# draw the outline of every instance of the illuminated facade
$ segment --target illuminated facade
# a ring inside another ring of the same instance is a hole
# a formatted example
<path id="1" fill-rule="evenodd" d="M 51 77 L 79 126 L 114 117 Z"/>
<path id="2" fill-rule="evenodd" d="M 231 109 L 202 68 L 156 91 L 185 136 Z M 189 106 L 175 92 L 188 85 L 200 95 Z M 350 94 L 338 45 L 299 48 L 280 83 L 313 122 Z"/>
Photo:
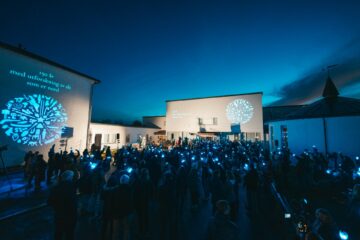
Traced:
<path id="1" fill-rule="evenodd" d="M 9 150 L 3 153 L 5 161 L 8 166 L 21 164 L 26 151 L 38 151 L 47 161 L 47 154 L 51 146 L 55 143 L 56 151 L 75 149 L 84 150 L 88 144 L 87 138 L 91 115 L 91 102 L 93 86 L 100 81 L 98 80 L 19 48 L 0 43 L 0 128 L 0 145 L 8 145 Z"/>

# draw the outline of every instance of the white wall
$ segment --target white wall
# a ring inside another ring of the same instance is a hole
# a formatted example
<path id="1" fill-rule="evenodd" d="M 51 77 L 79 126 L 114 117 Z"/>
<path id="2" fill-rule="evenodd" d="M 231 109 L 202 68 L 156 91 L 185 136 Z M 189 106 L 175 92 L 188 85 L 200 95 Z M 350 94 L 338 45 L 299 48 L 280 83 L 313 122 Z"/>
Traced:
<path id="1" fill-rule="evenodd" d="M 160 116 L 148 117 L 144 116 L 143 119 L 143 124 L 147 126 L 153 126 L 153 125 L 158 127 L 162 130 L 165 130 L 166 126 L 166 117 L 164 116 Z"/>
<path id="2" fill-rule="evenodd" d="M 302 119 L 273 122 L 269 123 L 270 132 L 272 125 L 274 140 L 279 140 L 279 146 L 281 146 L 281 125 L 287 126 L 288 130 L 288 141 L 290 150 L 297 154 L 303 152 L 305 148 L 310 150 L 314 144 L 319 151 L 325 152 L 325 144 L 323 120 L 322 118 L 316 118 L 314 119 Z M 360 119 L 359 115 L 354 117 L 340 117 L 326 118 L 327 138 L 328 152 L 341 152 L 347 155 L 352 156 L 360 155 L 360 143 L 359 139 L 360 133 Z M 271 140 L 270 143 L 270 148 L 271 147 Z"/>
<path id="3" fill-rule="evenodd" d="M 34 94 L 50 97 L 54 99 L 61 104 L 67 115 L 67 121 L 59 123 L 74 128 L 73 133 L 73 137 L 68 140 L 68 149 L 71 147 L 75 149 L 83 150 L 86 146 L 86 142 L 89 118 L 91 91 L 92 85 L 94 81 L 77 74 L 7 49 L 0 47 L 0 109 L 6 111 L 7 104 L 11 99 L 18 98 L 24 98 L 24 96 L 34 96 Z M 4 155 L 8 166 L 21 164 L 24 156 L 27 151 L 38 151 L 44 155 L 45 161 L 48 158 L 47 153 L 52 145 L 56 143 L 56 151 L 60 146 L 59 138 L 54 141 L 33 145 L 39 140 L 34 139 L 31 144 L 27 143 L 14 141 L 11 136 L 7 136 L 4 129 L 0 129 L 0 145 L 9 145 L 9 150 Z M 56 87 L 48 82 L 32 79 L 33 76 L 42 77 L 69 88 L 59 87 L 58 92 L 51 89 Z M 28 121 L 33 120 L 38 121 L 38 116 L 33 112 L 28 113 Z M 23 131 L 13 126 L 13 136 L 18 131 Z M 6 120 L 2 127 L 11 125 L 10 121 Z M 0 118 L 0 121 L 4 119 L 5 115 L 3 111 Z M 50 134 L 51 130 L 49 127 L 44 134 Z M 43 77 L 43 74 L 49 74 L 49 77 Z M 21 76 L 14 74 L 14 72 L 21 73 Z M 56 135 L 60 136 L 61 132 L 57 131 Z M 22 109 L 27 108 L 23 105 Z"/>
<path id="4" fill-rule="evenodd" d="M 360 116 L 354 116 L 352 117 L 342 117 L 328 118 L 326 119 L 328 128 L 327 130 L 328 136 L 328 146 L 331 151 L 341 152 L 345 154 L 349 155 L 353 157 L 356 156 L 360 156 L 360 143 L 359 139 L 360 135 Z"/>
<path id="5" fill-rule="evenodd" d="M 95 143 L 95 134 L 103 134 L 102 139 L 102 144 L 101 149 L 105 145 L 113 149 L 121 148 L 122 146 L 138 142 L 138 135 L 145 136 L 148 134 L 150 140 L 150 136 L 154 142 L 158 139 L 153 133 L 160 130 L 155 128 L 133 127 L 111 124 L 90 123 L 90 132 L 91 144 Z M 104 134 L 111 134 L 113 135 L 120 134 L 120 143 L 115 142 L 111 143 L 104 143 Z M 130 142 L 126 144 L 126 135 L 130 133 Z"/>
<path id="6" fill-rule="evenodd" d="M 166 128 L 167 132 L 191 132 L 196 133 L 200 131 L 198 119 L 202 118 L 207 132 L 231 132 L 231 126 L 232 122 L 228 119 L 226 110 L 228 105 L 236 99 L 242 99 L 247 101 L 253 106 L 253 113 L 252 117 L 248 122 L 241 124 L 241 131 L 246 132 L 259 132 L 263 136 L 263 124 L 262 101 L 262 93 L 256 94 L 249 94 L 230 96 L 195 99 L 172 101 L 167 101 L 166 122 Z M 217 118 L 217 124 L 215 125 L 211 124 L 213 118 Z"/>

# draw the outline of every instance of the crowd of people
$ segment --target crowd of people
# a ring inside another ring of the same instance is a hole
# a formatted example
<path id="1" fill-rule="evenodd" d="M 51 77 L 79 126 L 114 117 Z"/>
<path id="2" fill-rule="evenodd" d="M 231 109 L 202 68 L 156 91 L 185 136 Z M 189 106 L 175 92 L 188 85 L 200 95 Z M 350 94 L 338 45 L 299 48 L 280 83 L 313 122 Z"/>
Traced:
<path id="1" fill-rule="evenodd" d="M 291 153 L 289 149 L 285 147 L 279 148 L 272 153 L 272 157 L 274 180 L 280 191 L 286 195 L 296 196 L 301 197 L 301 202 L 295 201 L 296 205 L 292 207 L 298 211 L 299 219 L 307 223 L 308 239 L 347 239 L 346 235 L 351 232 L 354 239 L 360 238 L 360 232 L 358 227 L 360 223 L 360 197 L 359 193 L 360 185 L 360 164 L 359 157 L 351 158 L 341 153 L 330 153 L 326 155 L 313 146 L 311 150 L 306 149 L 299 155 Z M 311 203 L 309 203 L 309 199 L 321 201 L 326 205 L 336 204 L 336 208 L 342 209 L 342 227 L 338 226 L 329 210 L 323 208 L 315 209 L 315 214 L 311 213 Z"/>
<path id="2" fill-rule="evenodd" d="M 129 146 L 113 151 L 108 148 L 101 150 L 94 146 L 88 151 L 55 152 L 55 145 L 49 151 L 47 164 L 41 154 L 28 152 L 25 157 L 25 175 L 29 178 L 29 186 L 35 177 L 35 189 L 39 189 L 41 180 L 49 183 L 57 182 L 51 190 L 48 202 L 55 210 L 55 239 L 73 239 L 78 215 L 89 215 L 101 220 L 101 239 L 151 239 L 150 223 L 151 219 L 150 208 L 154 202 L 158 206 L 156 215 L 159 219 L 160 230 L 159 239 L 177 239 L 179 220 L 183 215 L 188 198 L 190 203 L 190 211 L 196 211 L 203 202 L 210 201 L 213 209 L 213 218 L 209 220 L 207 233 L 204 239 L 241 239 L 236 221 L 239 211 L 240 185 L 245 186 L 247 199 L 246 204 L 249 214 L 259 215 L 258 197 L 261 189 L 268 189 L 273 180 L 285 189 L 289 184 L 288 173 L 292 164 L 292 159 L 296 158 L 295 168 L 300 184 L 309 184 L 309 174 L 316 179 L 321 179 L 323 174 L 320 170 L 328 174 L 329 162 L 325 165 L 320 153 L 314 152 L 296 156 L 292 155 L 288 149 L 284 148 L 271 154 L 260 142 L 217 140 L 180 140 L 168 147 L 149 145 L 140 150 Z M 326 209 L 317 209 L 314 223 L 306 235 L 306 239 L 338 239 L 337 226 Z M 352 201 L 354 211 L 359 210 L 359 186 L 355 184 Z M 335 165 L 331 173 L 341 170 Z M 306 166 L 318 157 L 314 165 Z M 355 213 L 352 217 L 357 221 L 359 216 Z M 349 164 L 342 161 L 342 169 Z M 323 237 L 327 234 L 333 238 Z"/>

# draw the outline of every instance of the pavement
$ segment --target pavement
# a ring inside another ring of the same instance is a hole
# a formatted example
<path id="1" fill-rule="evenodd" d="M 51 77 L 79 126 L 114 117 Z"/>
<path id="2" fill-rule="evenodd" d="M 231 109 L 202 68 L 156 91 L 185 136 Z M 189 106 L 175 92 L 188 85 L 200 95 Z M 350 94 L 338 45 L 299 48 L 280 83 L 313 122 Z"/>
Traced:
<path id="1" fill-rule="evenodd" d="M 54 228 L 53 215 L 52 209 L 46 205 L 46 201 L 49 191 L 47 186 L 43 183 L 41 192 L 35 192 L 31 189 L 23 187 L 9 193 L 0 193 L 0 235 L 2 240 L 7 239 L 35 239 L 39 240 L 44 239 L 53 239 Z M 280 239 L 278 234 L 279 228 L 274 227 L 273 213 L 266 210 L 273 210 L 273 202 L 265 200 L 260 203 L 261 214 L 255 217 L 251 217 L 246 210 L 246 195 L 245 190 L 241 187 L 240 194 L 240 200 L 239 213 L 237 223 L 240 229 L 241 239 L 267 240 Z M 190 206 L 190 200 L 188 197 L 183 216 L 180 218 L 178 228 L 178 239 L 201 240 L 206 236 L 207 224 L 212 215 L 212 209 L 210 201 L 203 202 L 196 211 L 191 211 Z M 79 216 L 74 239 L 100 239 L 100 230 L 101 224 L 100 219 L 88 216 Z M 150 239 L 159 239 L 159 218 L 157 213 L 158 205 L 154 202 L 151 203 L 150 212 L 151 219 L 150 224 Z M 14 174 L 12 178 L 18 178 L 21 176 Z"/>
<path id="2" fill-rule="evenodd" d="M 15 172 L 9 173 L 8 178 L 3 175 L 0 178 L 0 221 L 16 216 L 38 208 L 45 205 L 46 200 L 49 192 L 48 186 L 43 182 L 41 185 L 41 191 L 34 191 L 34 188 L 29 188 L 26 181 L 23 176 L 23 172 Z"/>

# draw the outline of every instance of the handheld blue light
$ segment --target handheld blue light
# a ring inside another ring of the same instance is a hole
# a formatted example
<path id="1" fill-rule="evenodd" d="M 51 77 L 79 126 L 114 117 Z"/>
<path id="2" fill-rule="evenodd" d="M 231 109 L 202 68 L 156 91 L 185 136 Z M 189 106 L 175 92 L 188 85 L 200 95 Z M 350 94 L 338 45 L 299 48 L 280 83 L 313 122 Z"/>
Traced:
<path id="1" fill-rule="evenodd" d="M 93 162 L 90 162 L 90 169 L 93 170 L 97 167 L 98 164 Z"/>
<path id="2" fill-rule="evenodd" d="M 248 171 L 249 170 L 249 166 L 246 162 L 244 165 L 244 170 Z"/>
<path id="3" fill-rule="evenodd" d="M 308 204 L 307 198 L 306 200 L 304 197 L 304 203 L 307 204 Z"/>
<path id="4" fill-rule="evenodd" d="M 356 160 L 359 160 L 359 156 L 356 156 Z"/>
<path id="5" fill-rule="evenodd" d="M 130 174 L 133 170 L 133 168 L 132 167 L 128 167 L 126 171 Z"/>
<path id="6" fill-rule="evenodd" d="M 326 172 L 327 174 L 331 174 L 331 170 L 329 169 L 327 169 Z"/>
<path id="7" fill-rule="evenodd" d="M 348 238 L 349 237 L 347 232 L 340 230 L 339 232 L 339 236 L 341 240 L 347 240 Z"/>

